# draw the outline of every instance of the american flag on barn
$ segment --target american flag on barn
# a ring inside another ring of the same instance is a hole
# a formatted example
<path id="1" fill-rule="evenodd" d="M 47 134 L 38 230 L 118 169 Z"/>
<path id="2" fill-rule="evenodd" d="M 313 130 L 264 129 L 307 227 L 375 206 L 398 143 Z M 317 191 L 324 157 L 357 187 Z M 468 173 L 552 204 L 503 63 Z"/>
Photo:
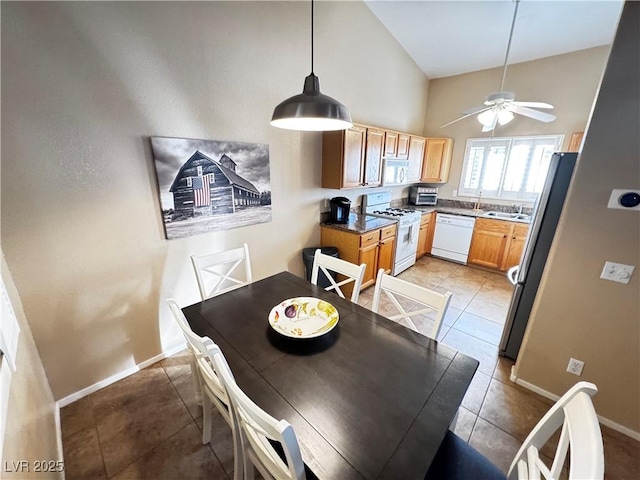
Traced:
<path id="1" fill-rule="evenodd" d="M 205 175 L 203 176 L 199 176 L 192 178 L 192 187 L 194 195 L 194 207 L 200 207 L 207 206 L 211 205 L 210 191 L 210 187 L 209 183 L 210 175 Z"/>
<path id="2" fill-rule="evenodd" d="M 174 208 L 176 214 L 185 217 L 234 213 L 240 210 L 260 205 L 260 192 L 252 183 L 236 173 L 236 164 L 228 155 L 223 154 L 218 161 L 214 160 L 196 149 L 194 154 L 184 163 L 178 172 L 170 188 L 174 198 Z"/>

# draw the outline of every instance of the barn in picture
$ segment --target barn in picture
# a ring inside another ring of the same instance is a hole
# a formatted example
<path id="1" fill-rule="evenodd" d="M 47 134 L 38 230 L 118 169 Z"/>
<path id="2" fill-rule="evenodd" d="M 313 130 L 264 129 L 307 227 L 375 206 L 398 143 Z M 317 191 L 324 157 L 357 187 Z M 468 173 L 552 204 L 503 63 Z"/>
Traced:
<path id="1" fill-rule="evenodd" d="M 271 221 L 271 196 L 269 166 L 269 148 L 266 144 L 159 137 L 151 137 L 166 237 L 170 239 L 183 237 L 212 230 L 226 230 Z"/>
<path id="2" fill-rule="evenodd" d="M 212 215 L 228 213 L 233 213 L 246 208 L 260 205 L 260 193 L 253 184 L 236 173 L 236 163 L 224 153 L 218 162 L 210 158 L 197 150 L 180 169 L 171 186 L 170 190 L 173 194 L 175 215 L 188 217 L 193 216 Z"/>

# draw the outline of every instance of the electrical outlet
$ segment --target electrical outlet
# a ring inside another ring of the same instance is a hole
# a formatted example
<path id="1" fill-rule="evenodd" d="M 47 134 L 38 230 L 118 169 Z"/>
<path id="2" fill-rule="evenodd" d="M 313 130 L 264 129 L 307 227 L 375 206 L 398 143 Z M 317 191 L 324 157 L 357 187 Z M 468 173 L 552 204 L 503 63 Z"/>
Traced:
<path id="1" fill-rule="evenodd" d="M 567 372 L 571 373 L 578 376 L 581 376 L 583 371 L 584 363 L 583 361 L 577 360 L 573 358 L 570 358 L 567 369 Z"/>
<path id="2" fill-rule="evenodd" d="M 329 209 L 329 199 L 326 199 L 325 197 L 324 202 L 324 207 L 325 209 Z"/>
<path id="3" fill-rule="evenodd" d="M 452 195 L 453 197 L 457 197 L 457 196 L 458 191 L 457 190 L 453 190 Z"/>

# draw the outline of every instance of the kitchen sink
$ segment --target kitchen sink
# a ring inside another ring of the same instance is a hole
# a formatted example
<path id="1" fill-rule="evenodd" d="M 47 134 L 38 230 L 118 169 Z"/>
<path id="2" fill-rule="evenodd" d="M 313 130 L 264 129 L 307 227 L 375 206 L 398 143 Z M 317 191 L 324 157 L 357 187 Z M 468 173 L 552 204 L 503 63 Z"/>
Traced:
<path id="1" fill-rule="evenodd" d="M 512 213 L 496 211 L 490 211 L 483 214 L 482 217 L 489 218 L 493 218 L 514 221 L 525 222 L 529 222 L 531 217 L 527 214 L 517 213 Z"/>

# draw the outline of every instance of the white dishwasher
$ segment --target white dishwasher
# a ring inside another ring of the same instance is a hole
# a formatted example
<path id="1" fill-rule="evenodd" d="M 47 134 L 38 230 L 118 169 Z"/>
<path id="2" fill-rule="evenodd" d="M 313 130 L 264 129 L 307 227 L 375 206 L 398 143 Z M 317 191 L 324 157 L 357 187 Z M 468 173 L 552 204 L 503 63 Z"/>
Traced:
<path id="1" fill-rule="evenodd" d="M 475 218 L 463 216 L 437 213 L 435 231 L 431 255 L 462 263 L 466 265 L 475 222 Z"/>

